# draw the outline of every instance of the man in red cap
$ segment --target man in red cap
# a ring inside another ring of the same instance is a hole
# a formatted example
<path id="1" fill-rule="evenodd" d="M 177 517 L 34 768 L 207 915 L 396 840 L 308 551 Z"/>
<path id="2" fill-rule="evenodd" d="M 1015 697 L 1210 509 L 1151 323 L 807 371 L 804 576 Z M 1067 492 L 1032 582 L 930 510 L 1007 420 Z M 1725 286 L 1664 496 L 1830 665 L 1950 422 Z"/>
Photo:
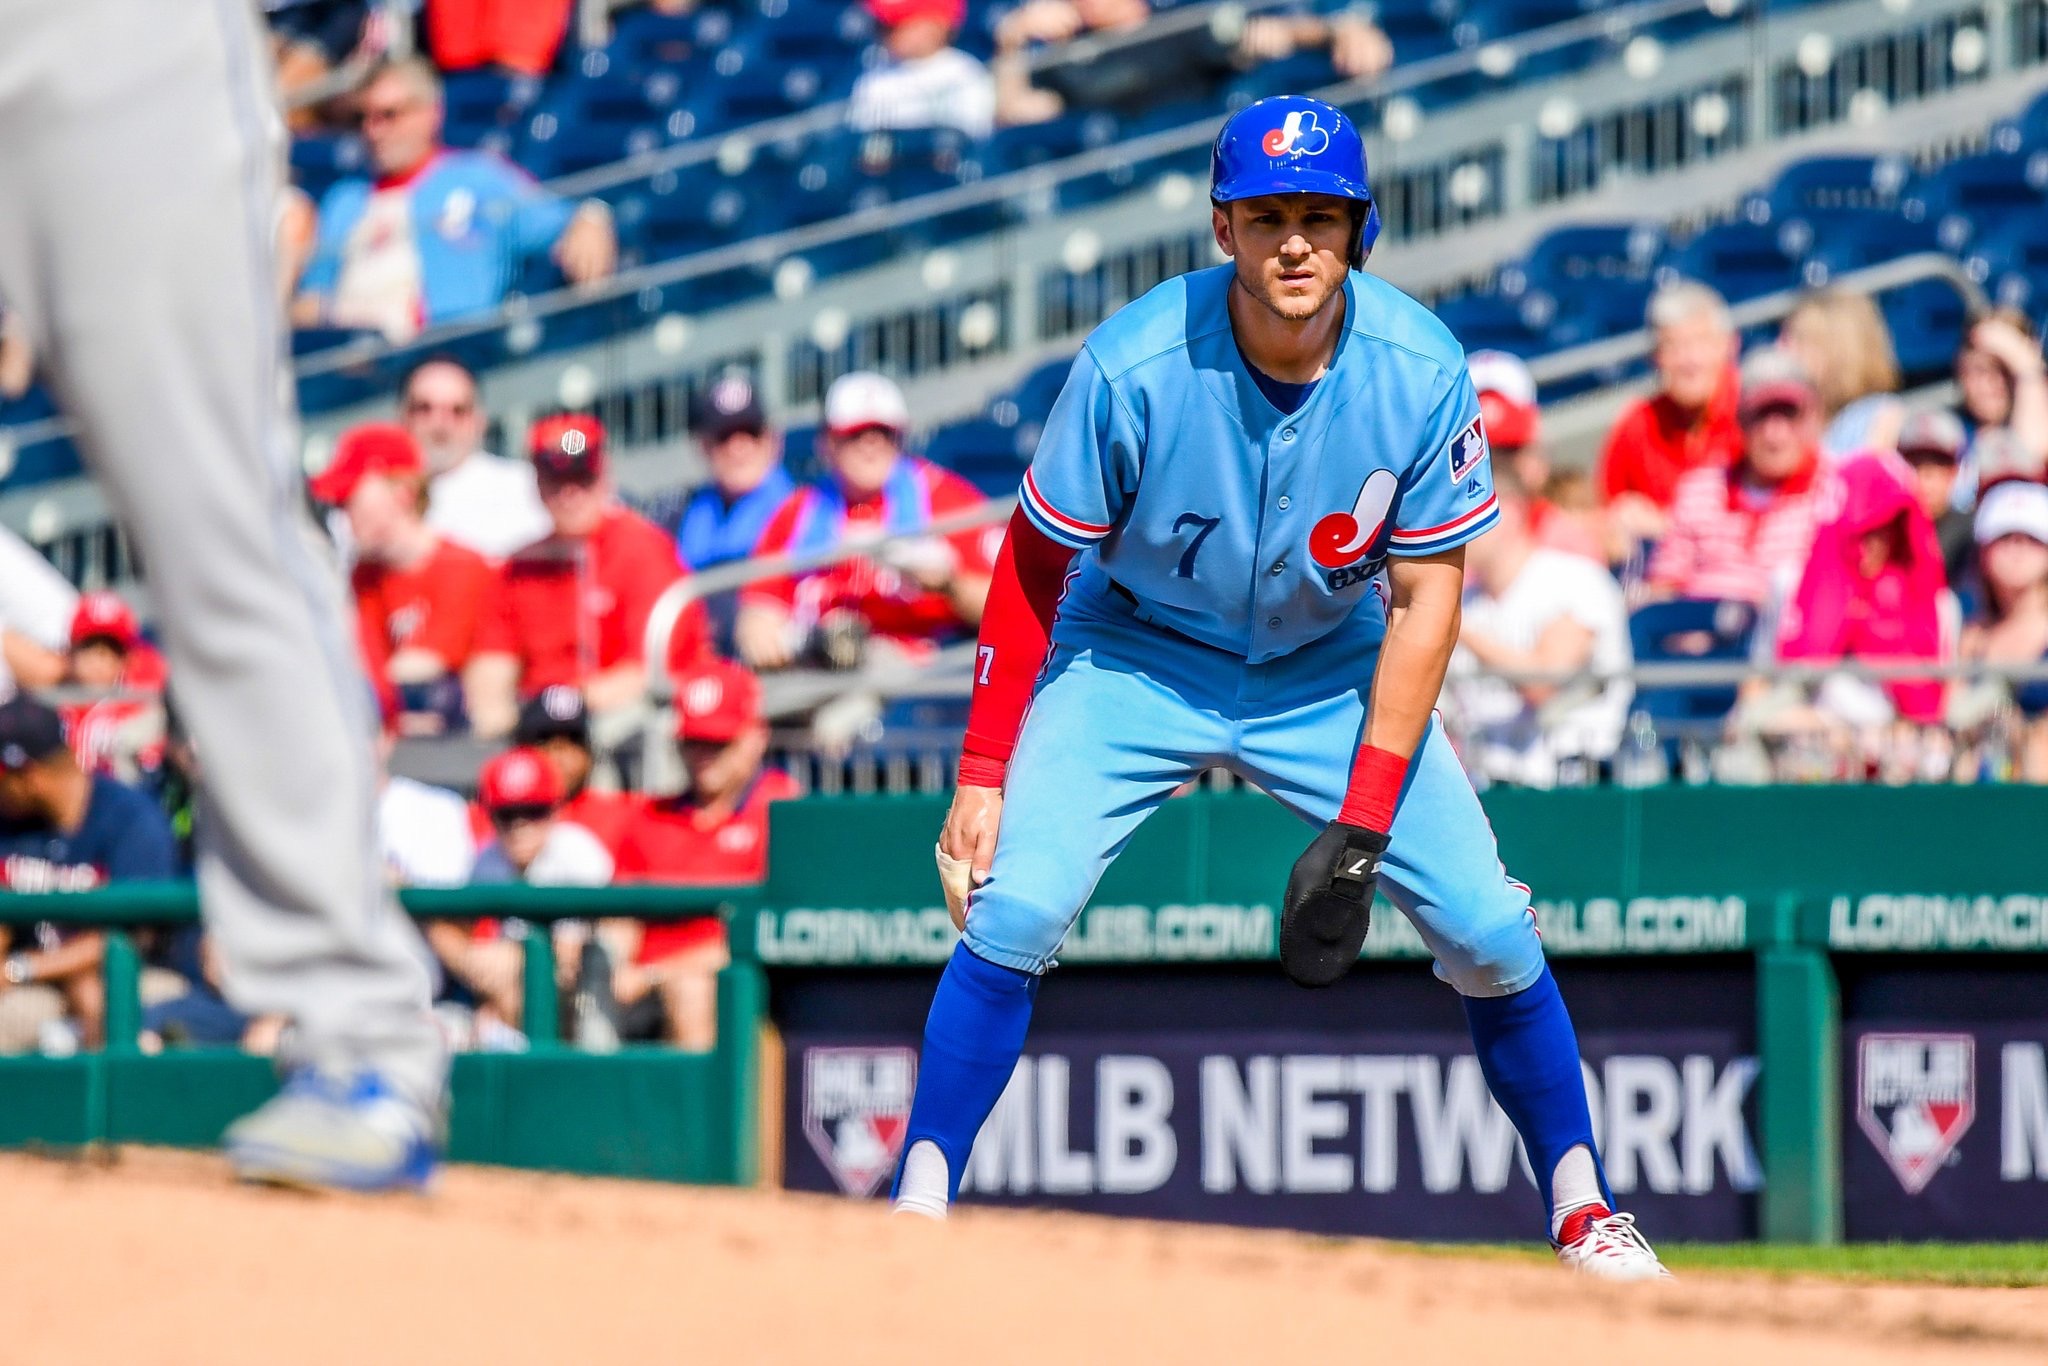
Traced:
<path id="1" fill-rule="evenodd" d="M 1823 422 L 1818 392 L 1800 362 L 1788 351 L 1770 347 L 1753 353 L 1742 366 L 1737 410 L 1745 445 L 1734 466 L 1698 468 L 1680 478 L 1672 503 L 1669 528 L 1648 565 L 1649 589 L 1664 596 L 1743 602 L 1760 606 L 1790 593 L 1799 580 L 1813 542 L 1821 479 L 1820 446 Z"/>
<path id="2" fill-rule="evenodd" d="M 64 683 L 103 694 L 145 694 L 149 697 L 106 697 L 64 704 L 60 710 L 73 752 L 84 772 L 116 775 L 133 782 L 140 767 L 153 767 L 162 750 L 163 718 L 159 698 L 167 680 L 167 667 L 161 655 L 144 641 L 133 609 L 115 592 L 100 589 L 80 596 L 70 627 Z"/>
<path id="3" fill-rule="evenodd" d="M 689 786 L 683 795 L 650 803 L 625 833 L 618 860 L 619 880 L 712 885 L 757 882 L 767 875 L 769 804 L 798 795 L 794 781 L 783 771 L 762 766 L 769 734 L 761 713 L 759 681 L 741 665 L 713 658 L 677 678 L 678 739 Z M 650 991 L 661 992 L 671 1041 L 685 1048 L 709 1049 L 716 1038 L 716 974 L 727 962 L 724 925 L 715 918 L 647 925 L 636 943 L 614 943 L 626 964 L 614 974 L 614 992 L 628 1005 Z"/>
<path id="4" fill-rule="evenodd" d="M 756 669 L 781 669 L 814 652 L 836 667 L 856 663 L 855 652 L 836 644 L 850 638 L 879 639 L 916 658 L 936 639 L 974 629 L 980 619 L 1002 535 L 998 524 L 948 536 L 902 542 L 871 558 L 852 559 L 808 574 L 756 583 L 743 590 L 735 635 L 739 655 Z M 756 554 L 813 553 L 852 539 L 899 535 L 984 504 L 981 493 L 959 476 L 904 452 L 903 442 L 911 421 L 901 389 L 881 374 L 855 371 L 836 380 L 826 394 L 824 450 L 831 477 L 793 493 L 768 522 Z"/>
<path id="5" fill-rule="evenodd" d="M 607 476 L 604 429 L 594 416 L 566 415 L 543 419 L 531 430 L 530 447 L 542 500 L 553 525 L 552 534 L 513 554 L 499 570 L 479 627 L 476 654 L 464 676 L 473 731 L 490 737 L 508 733 L 517 722 L 520 699 L 557 684 L 580 688 L 600 730 L 607 718 L 629 717 L 646 698 L 644 635 L 651 608 L 664 591 L 687 573 L 668 534 L 620 503 Z M 703 610 L 695 604 L 679 623 L 672 639 L 670 668 L 686 665 L 708 649 Z"/>
<path id="6" fill-rule="evenodd" d="M 345 512 L 357 559 L 351 575 L 364 667 L 378 692 L 395 713 L 402 734 L 437 733 L 462 716 L 461 673 L 473 653 L 479 613 L 495 576 L 487 561 L 475 551 L 444 538 L 425 522 L 425 469 L 415 438 L 403 426 L 374 422 L 353 428 L 340 437 L 333 462 L 310 483 L 314 497 Z"/>
<path id="7" fill-rule="evenodd" d="M 882 44 L 888 59 L 864 73 L 854 86 L 848 108 L 848 124 L 859 131 L 948 127 L 975 138 L 987 137 L 993 128 L 996 100 L 994 77 L 981 62 L 950 44 L 966 13 L 964 0 L 867 0 L 867 8 L 882 27 Z"/>

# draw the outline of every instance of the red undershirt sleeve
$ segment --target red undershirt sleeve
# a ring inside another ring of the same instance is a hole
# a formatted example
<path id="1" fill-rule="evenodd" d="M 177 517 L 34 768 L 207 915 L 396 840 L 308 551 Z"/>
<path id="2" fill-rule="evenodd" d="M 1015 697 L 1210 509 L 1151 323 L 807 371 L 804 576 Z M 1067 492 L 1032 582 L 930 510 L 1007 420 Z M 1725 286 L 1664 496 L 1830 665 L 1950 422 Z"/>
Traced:
<path id="1" fill-rule="evenodd" d="M 1012 517 L 995 566 L 980 630 L 972 694 L 960 768 L 961 785 L 1000 787 L 1030 699 L 1049 650 L 1052 624 L 1076 550 L 1054 541 L 1036 528 L 1021 508 Z"/>

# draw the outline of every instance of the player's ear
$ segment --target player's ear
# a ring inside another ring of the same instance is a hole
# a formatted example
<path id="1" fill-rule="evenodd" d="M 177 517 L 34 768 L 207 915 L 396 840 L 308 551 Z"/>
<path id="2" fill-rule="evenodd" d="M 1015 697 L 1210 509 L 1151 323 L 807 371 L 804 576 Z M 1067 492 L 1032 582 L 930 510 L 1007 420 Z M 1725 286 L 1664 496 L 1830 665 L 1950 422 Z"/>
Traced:
<path id="1" fill-rule="evenodd" d="M 1218 248 L 1225 256 L 1234 257 L 1236 253 L 1228 205 L 1212 201 L 1212 228 Z"/>

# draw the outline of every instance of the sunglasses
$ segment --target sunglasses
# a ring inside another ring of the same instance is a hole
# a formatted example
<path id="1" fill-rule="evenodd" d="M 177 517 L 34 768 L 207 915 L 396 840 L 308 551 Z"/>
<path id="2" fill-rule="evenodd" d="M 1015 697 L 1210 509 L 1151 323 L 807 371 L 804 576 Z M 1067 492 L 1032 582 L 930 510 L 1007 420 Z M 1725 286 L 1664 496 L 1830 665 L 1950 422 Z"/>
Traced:
<path id="1" fill-rule="evenodd" d="M 437 414 L 444 414 L 456 417 L 467 417 L 476 411 L 475 403 L 467 401 L 449 404 L 438 404 L 423 400 L 409 400 L 405 405 L 405 413 L 410 416 L 427 416 Z"/>
<path id="2" fill-rule="evenodd" d="M 490 818 L 494 827 L 502 831 L 521 825 L 534 823 L 546 820 L 553 814 L 553 808 L 545 805 L 529 804 L 499 806 L 490 812 Z"/>
<path id="3" fill-rule="evenodd" d="M 366 126 L 395 121 L 420 106 L 418 101 L 408 101 L 400 103 L 383 105 L 365 105 L 358 112 L 359 123 Z"/>

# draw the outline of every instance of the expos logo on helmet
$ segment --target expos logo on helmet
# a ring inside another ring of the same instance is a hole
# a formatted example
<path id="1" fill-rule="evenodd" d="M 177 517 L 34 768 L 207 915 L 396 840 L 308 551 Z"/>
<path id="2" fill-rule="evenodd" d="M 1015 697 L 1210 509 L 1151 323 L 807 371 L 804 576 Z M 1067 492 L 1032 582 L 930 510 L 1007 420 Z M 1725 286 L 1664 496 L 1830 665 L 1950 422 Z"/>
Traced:
<path id="1" fill-rule="evenodd" d="M 1332 590 L 1370 578 L 1382 556 L 1373 552 L 1380 544 L 1399 481 L 1390 470 L 1376 470 L 1365 480 L 1350 511 L 1329 514 L 1318 520 L 1310 530 L 1309 553 L 1316 564 L 1332 572 L 1328 577 Z"/>
<path id="2" fill-rule="evenodd" d="M 1276 158 L 1284 156 L 1319 156 L 1329 148 L 1330 133 L 1321 127 L 1313 110 L 1295 110 L 1288 113 L 1280 126 L 1267 133 L 1261 141 L 1261 146 L 1268 156 Z"/>

